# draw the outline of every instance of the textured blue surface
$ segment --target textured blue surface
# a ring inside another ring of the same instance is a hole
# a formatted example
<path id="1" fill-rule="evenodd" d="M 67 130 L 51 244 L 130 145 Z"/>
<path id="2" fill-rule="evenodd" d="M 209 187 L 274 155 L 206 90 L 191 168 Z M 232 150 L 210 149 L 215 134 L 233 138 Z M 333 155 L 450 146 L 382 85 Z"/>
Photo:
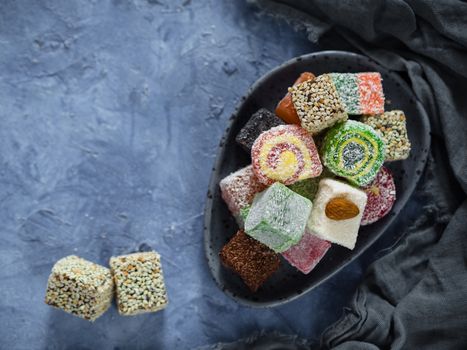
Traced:
<path id="1" fill-rule="evenodd" d="M 63 348 L 150 348 L 184 349 L 221 341 L 230 341 L 262 329 L 280 331 L 315 339 L 325 327 L 337 318 L 361 277 L 362 268 L 372 259 L 365 256 L 313 292 L 285 306 L 264 310 L 247 309 L 233 302 L 214 285 L 205 261 L 202 243 L 202 214 L 207 186 L 218 142 L 236 103 L 249 86 L 266 71 L 294 56 L 316 50 L 302 34 L 293 32 L 287 25 L 259 15 L 242 1 L 192 0 L 79 1 L 74 2 L 9 0 L 0 4 L 0 249 L 0 349 Z M 120 317 L 114 307 L 93 324 L 48 307 L 43 302 L 48 274 L 55 261 L 72 253 L 107 266 L 109 256 L 149 248 L 161 252 L 170 301 L 169 307 L 164 312 L 134 317 Z"/>

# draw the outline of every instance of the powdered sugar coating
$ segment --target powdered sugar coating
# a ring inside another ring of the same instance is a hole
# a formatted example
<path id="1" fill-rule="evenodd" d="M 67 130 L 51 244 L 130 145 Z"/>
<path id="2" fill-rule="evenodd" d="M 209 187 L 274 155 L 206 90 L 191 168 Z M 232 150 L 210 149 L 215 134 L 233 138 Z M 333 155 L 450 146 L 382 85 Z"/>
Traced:
<path id="1" fill-rule="evenodd" d="M 329 130 L 324 139 L 322 146 L 322 157 L 324 165 L 335 174 L 345 178 L 354 185 L 361 186 L 366 185 L 372 181 L 381 167 L 385 159 L 385 145 L 380 135 L 372 128 L 360 122 L 350 120 L 345 122 L 340 123 Z"/>
<path id="2" fill-rule="evenodd" d="M 396 188 L 392 174 L 389 169 L 383 166 L 372 183 L 363 189 L 367 194 L 367 203 L 362 218 L 361 225 L 367 225 L 377 221 L 388 214 L 392 208 L 396 199 Z"/>
<path id="3" fill-rule="evenodd" d="M 276 252 L 282 252 L 288 249 L 293 245 L 299 242 L 304 232 L 312 206 L 311 201 L 297 194 L 280 183 L 274 183 L 273 185 L 261 193 L 256 195 L 245 222 L 245 232 L 249 235 L 267 246 Z"/>
<path id="4" fill-rule="evenodd" d="M 313 138 L 302 128 L 296 125 L 281 125 L 262 133 L 257 139 L 253 145 L 251 154 L 253 170 L 259 181 L 266 185 L 270 185 L 275 182 L 280 182 L 284 184 L 289 185 L 295 182 L 320 175 L 322 171 L 322 165 Z"/>
<path id="5" fill-rule="evenodd" d="M 267 187 L 258 180 L 254 173 L 251 164 L 231 174 L 220 181 L 221 196 L 227 205 L 233 216 L 239 218 L 241 209 L 251 204 L 254 198 L 255 194 L 264 190 Z"/>
<path id="6" fill-rule="evenodd" d="M 313 203 L 313 208 L 307 224 L 307 229 L 311 232 L 315 233 L 319 238 L 332 242 L 351 249 L 355 247 L 361 220 L 367 200 L 367 196 L 365 192 L 359 189 L 342 182 L 330 179 L 324 179 L 320 181 L 318 193 Z M 343 198 L 355 204 L 359 210 L 358 215 L 349 219 L 341 220 L 333 220 L 326 215 L 326 207 L 329 201 L 336 198 Z"/>
<path id="7" fill-rule="evenodd" d="M 303 236 L 299 243 L 293 246 L 283 253 L 282 254 L 285 259 L 293 266 L 303 273 L 306 274 L 310 273 L 325 255 L 331 246 L 330 242 L 321 239 L 314 234 L 306 230 Z"/>
<path id="8" fill-rule="evenodd" d="M 339 96 L 344 106 L 345 110 L 348 114 L 354 115 L 361 114 L 360 97 L 357 80 L 358 79 L 356 74 L 348 73 L 329 73 L 330 76 L 337 90 Z"/>

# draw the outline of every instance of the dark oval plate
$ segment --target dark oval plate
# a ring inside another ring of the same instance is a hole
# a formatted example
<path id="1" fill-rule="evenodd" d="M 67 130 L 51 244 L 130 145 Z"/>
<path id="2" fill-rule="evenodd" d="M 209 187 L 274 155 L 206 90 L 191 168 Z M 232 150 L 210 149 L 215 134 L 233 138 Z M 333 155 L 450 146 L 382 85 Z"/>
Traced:
<path id="1" fill-rule="evenodd" d="M 430 144 L 430 127 L 426 113 L 405 82 L 400 76 L 385 69 L 367 57 L 352 53 L 336 51 L 327 51 L 300 56 L 287 62 L 267 73 L 256 82 L 241 101 L 232 117 L 231 122 L 221 140 L 217 157 L 210 181 L 205 212 L 204 242 L 208 263 L 215 281 L 222 290 L 238 302 L 253 307 L 270 307 L 288 302 L 311 290 L 323 282 L 357 257 L 384 233 L 386 229 L 402 209 L 415 188 L 424 168 Z M 280 269 L 255 293 L 250 292 L 238 276 L 222 266 L 218 255 L 222 247 L 239 228 L 220 195 L 219 181 L 226 176 L 251 162 L 250 156 L 236 144 L 235 137 L 254 112 L 262 107 L 274 111 L 276 105 L 302 71 L 310 71 L 317 75 L 329 72 L 350 72 L 377 71 L 382 74 L 387 105 L 387 109 L 401 109 L 406 113 L 408 134 L 412 144 L 411 156 L 406 160 L 386 164 L 394 173 L 398 197 L 390 214 L 373 224 L 361 227 L 355 249 L 352 251 L 334 244 L 315 269 L 308 275 L 302 274 L 283 260 Z"/>

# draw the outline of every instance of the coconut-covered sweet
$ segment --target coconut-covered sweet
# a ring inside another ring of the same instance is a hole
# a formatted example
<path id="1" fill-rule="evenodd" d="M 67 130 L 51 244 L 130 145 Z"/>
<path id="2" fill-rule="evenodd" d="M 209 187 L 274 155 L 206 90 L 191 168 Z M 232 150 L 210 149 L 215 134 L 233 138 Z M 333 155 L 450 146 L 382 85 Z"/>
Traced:
<path id="1" fill-rule="evenodd" d="M 315 234 L 322 239 L 345 247 L 349 249 L 353 249 L 356 243 L 361 220 L 367 201 L 367 196 L 365 192 L 342 182 L 330 179 L 324 179 L 320 181 L 319 189 L 313 204 L 313 208 L 307 224 L 307 229 Z"/>
<path id="2" fill-rule="evenodd" d="M 280 183 L 275 183 L 266 190 L 256 196 L 253 202 L 245 222 L 245 232 L 249 235 L 267 246 L 276 252 L 283 252 L 299 242 L 304 232 L 312 206 L 311 201 L 306 198 L 299 195 Z"/>

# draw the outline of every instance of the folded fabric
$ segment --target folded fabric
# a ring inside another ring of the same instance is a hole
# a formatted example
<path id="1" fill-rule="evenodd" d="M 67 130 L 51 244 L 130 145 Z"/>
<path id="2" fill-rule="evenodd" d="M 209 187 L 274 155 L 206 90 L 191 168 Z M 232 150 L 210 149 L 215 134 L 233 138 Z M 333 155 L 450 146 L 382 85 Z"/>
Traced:
<path id="1" fill-rule="evenodd" d="M 383 0 L 371 2 L 365 1 L 293 0 L 250 0 L 274 15 L 284 19 L 298 29 L 306 29 L 310 39 L 327 48 L 340 49 L 335 43 L 342 43 L 366 54 L 385 67 L 398 72 L 408 79 L 415 94 L 425 107 L 431 120 L 433 139 L 431 161 L 421 186 L 426 194 L 426 213 L 406 234 L 399 246 L 372 266 L 341 320 L 330 327 L 323 335 L 321 347 L 337 349 L 457 349 L 467 347 L 467 269 L 467 200 L 467 99 L 463 96 L 467 90 L 467 34 L 466 30 L 467 4 L 460 1 L 433 1 L 413 0 L 409 1 Z"/>

